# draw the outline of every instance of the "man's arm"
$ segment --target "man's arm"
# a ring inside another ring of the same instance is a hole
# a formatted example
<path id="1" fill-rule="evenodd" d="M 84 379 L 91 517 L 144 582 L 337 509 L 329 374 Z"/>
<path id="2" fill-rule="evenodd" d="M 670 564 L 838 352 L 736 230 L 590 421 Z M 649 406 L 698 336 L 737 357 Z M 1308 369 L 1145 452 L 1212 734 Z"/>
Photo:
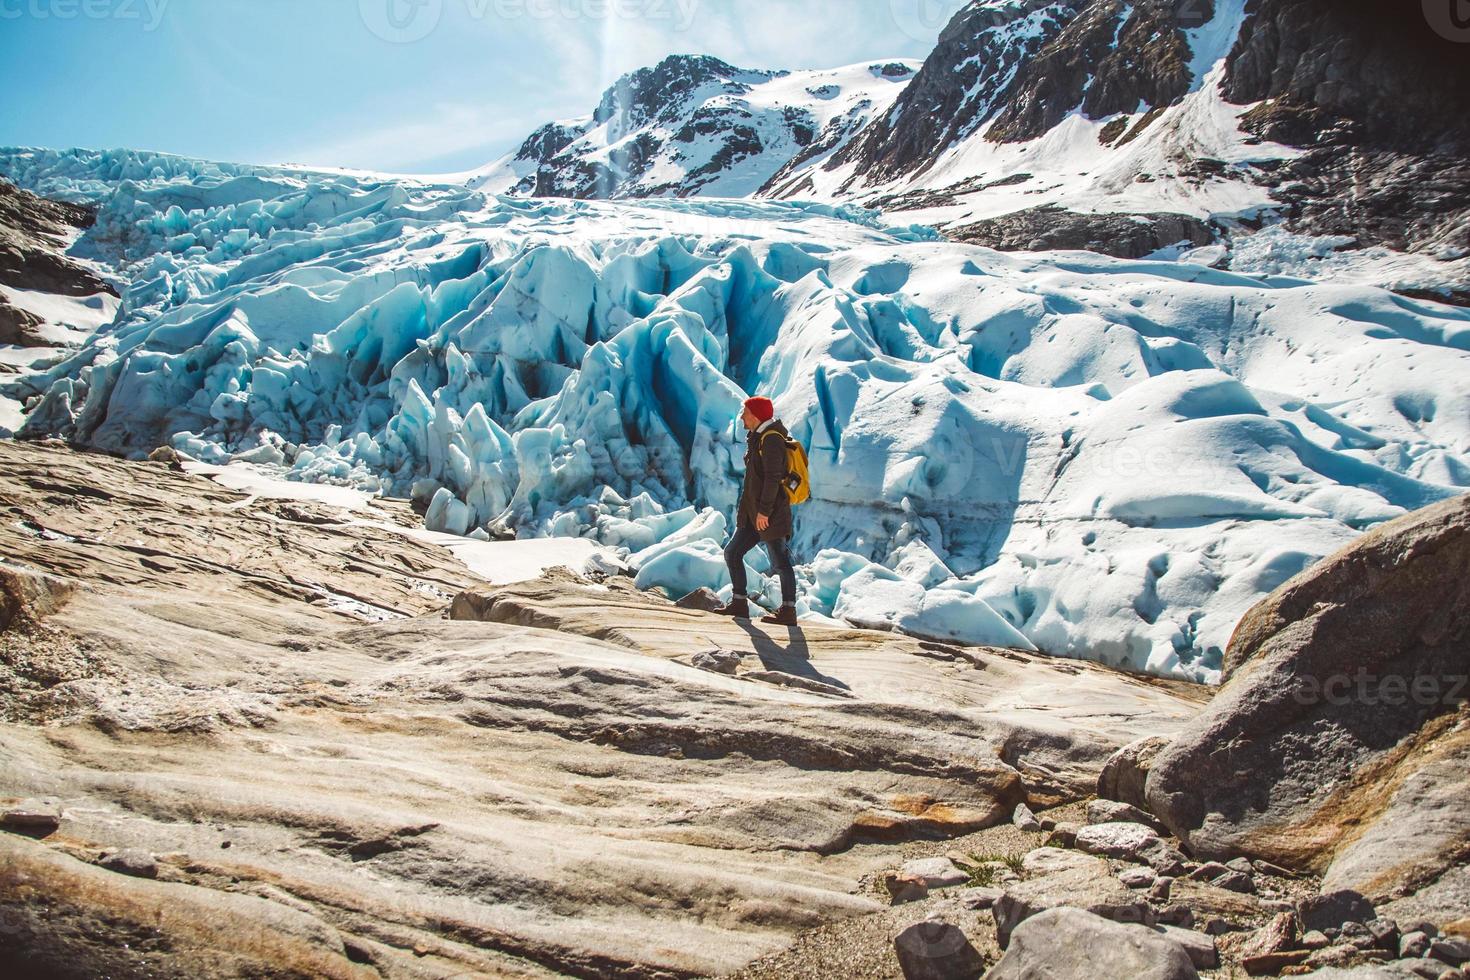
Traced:
<path id="1" fill-rule="evenodd" d="M 786 476 L 787 465 L 785 440 L 777 433 L 768 432 L 762 435 L 760 445 L 760 453 L 763 465 L 763 480 L 758 497 L 758 517 L 769 518 L 777 504 L 777 494 L 784 492 L 781 486 Z"/>

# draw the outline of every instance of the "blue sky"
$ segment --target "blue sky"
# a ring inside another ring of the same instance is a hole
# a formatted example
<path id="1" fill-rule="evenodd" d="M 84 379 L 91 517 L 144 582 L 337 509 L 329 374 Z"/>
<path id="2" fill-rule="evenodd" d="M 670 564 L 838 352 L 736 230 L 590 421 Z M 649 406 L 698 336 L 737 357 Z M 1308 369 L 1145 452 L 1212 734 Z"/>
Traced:
<path id="1" fill-rule="evenodd" d="M 0 0 L 0 145 L 134 147 L 240 162 L 288 162 L 422 173 L 470 169 L 497 157 L 546 120 L 586 114 L 612 78 L 673 53 L 711 53 L 742 67 L 831 67 L 887 57 L 924 58 L 945 22 L 963 0 L 206 0 Z"/>

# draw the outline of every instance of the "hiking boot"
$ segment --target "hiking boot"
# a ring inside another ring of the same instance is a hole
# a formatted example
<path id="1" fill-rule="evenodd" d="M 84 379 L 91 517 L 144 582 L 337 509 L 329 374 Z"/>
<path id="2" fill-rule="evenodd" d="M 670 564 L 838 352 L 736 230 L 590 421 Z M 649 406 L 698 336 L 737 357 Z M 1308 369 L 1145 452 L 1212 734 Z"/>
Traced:
<path id="1" fill-rule="evenodd" d="M 743 596 L 736 596 L 724 605 L 714 610 L 715 614 L 744 619 L 750 619 L 749 601 Z"/>
<path id="2" fill-rule="evenodd" d="M 792 627 L 797 625 L 795 606 L 783 605 L 776 613 L 761 618 L 762 623 Z"/>

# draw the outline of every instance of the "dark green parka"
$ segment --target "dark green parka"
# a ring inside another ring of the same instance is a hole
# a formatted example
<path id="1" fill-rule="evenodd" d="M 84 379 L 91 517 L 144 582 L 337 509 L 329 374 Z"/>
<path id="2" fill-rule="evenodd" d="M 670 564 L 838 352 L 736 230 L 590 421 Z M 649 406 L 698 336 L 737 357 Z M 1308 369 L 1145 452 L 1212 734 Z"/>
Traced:
<path id="1" fill-rule="evenodd" d="M 791 504 L 783 483 L 788 474 L 786 450 L 787 430 L 779 420 L 774 420 L 762 430 L 747 432 L 746 470 L 738 509 L 737 524 L 755 529 L 757 514 L 765 514 L 771 519 L 767 530 L 759 533 L 763 542 L 791 537 L 793 528 Z"/>

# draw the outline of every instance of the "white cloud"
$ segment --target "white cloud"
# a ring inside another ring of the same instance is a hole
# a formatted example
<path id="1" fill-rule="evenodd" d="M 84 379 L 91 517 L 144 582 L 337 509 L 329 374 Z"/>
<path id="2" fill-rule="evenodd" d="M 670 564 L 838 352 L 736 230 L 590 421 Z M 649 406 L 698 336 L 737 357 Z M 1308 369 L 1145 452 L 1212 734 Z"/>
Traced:
<path id="1" fill-rule="evenodd" d="M 511 117 L 495 106 L 440 103 L 419 111 L 413 119 L 348 134 L 288 150 L 281 161 L 316 166 L 343 166 L 345 161 L 376 161 L 374 166 L 382 170 L 409 173 L 423 172 L 449 157 L 483 148 L 487 164 L 503 144 L 527 136 L 531 130 L 522 119 Z"/>

